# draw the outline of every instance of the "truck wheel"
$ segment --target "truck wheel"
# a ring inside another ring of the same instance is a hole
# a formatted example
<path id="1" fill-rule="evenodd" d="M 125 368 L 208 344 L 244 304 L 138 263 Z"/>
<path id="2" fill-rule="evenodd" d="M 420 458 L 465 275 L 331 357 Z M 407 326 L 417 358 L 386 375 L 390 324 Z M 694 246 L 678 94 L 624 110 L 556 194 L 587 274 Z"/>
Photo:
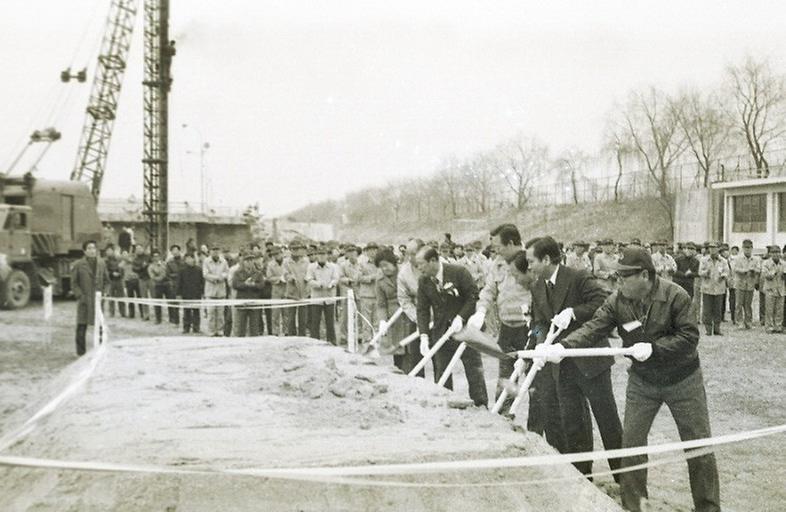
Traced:
<path id="1" fill-rule="evenodd" d="M 18 309 L 24 307 L 29 303 L 31 292 L 31 284 L 28 276 L 23 271 L 17 270 L 13 270 L 9 275 L 3 290 L 3 298 L 5 303 L 5 307 L 9 309 Z"/>

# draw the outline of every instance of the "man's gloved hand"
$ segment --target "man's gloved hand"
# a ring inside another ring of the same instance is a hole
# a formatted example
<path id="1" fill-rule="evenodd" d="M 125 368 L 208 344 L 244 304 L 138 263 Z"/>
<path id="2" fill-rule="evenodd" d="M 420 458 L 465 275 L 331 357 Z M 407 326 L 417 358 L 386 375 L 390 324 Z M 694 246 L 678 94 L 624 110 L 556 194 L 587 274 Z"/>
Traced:
<path id="1" fill-rule="evenodd" d="M 565 347 L 561 344 L 558 343 L 551 345 L 540 344 L 535 347 L 536 356 L 533 360 L 533 366 L 538 364 L 537 360 L 540 359 L 546 362 L 558 364 L 564 357 Z"/>
<path id="2" fill-rule="evenodd" d="M 457 315 L 451 324 L 451 329 L 452 329 L 455 334 L 463 329 L 463 321 L 462 317 Z"/>
<path id="3" fill-rule="evenodd" d="M 652 343 L 643 343 L 639 342 L 641 343 L 636 343 L 631 347 L 633 352 L 632 357 L 640 362 L 647 360 L 652 354 Z"/>
<path id="4" fill-rule="evenodd" d="M 567 329 L 570 324 L 575 318 L 573 308 L 567 308 L 563 310 L 552 319 L 552 322 L 559 328 L 563 330 Z"/>
<path id="5" fill-rule="evenodd" d="M 429 336 L 426 334 L 421 334 L 420 337 L 420 352 L 422 356 L 426 356 L 429 350 Z"/>
<path id="6" fill-rule="evenodd" d="M 482 309 L 479 309 L 469 318 L 467 323 L 469 327 L 470 326 L 475 328 L 479 330 L 481 329 L 485 320 L 486 311 Z"/>
<path id="7" fill-rule="evenodd" d="M 378 332 L 380 337 L 381 336 L 385 336 L 387 332 L 388 328 L 387 322 L 384 320 L 380 320 Z"/>

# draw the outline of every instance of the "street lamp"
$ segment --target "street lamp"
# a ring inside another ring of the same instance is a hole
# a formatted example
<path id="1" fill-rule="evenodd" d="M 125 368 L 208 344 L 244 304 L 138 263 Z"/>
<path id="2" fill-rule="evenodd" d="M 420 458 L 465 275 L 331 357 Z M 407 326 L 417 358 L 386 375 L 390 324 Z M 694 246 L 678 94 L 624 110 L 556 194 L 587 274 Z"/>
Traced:
<path id="1" fill-rule="evenodd" d="M 204 141 L 204 138 L 200 130 L 193 126 L 188 125 L 186 122 L 181 125 L 183 129 L 191 128 L 198 134 L 200 141 L 199 151 L 200 159 L 200 192 L 201 196 L 200 200 L 201 206 L 201 213 L 206 213 L 207 193 L 205 183 L 205 178 L 206 170 L 204 160 L 205 153 L 210 147 L 209 142 Z M 194 152 L 186 151 L 187 154 L 191 154 Z"/>

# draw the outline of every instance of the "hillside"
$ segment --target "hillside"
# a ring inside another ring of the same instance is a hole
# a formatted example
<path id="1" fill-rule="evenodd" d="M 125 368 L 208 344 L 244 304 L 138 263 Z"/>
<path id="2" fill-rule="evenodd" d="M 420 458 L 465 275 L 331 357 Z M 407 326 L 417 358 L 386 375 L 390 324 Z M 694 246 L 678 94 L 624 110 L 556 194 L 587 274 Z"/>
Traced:
<path id="1" fill-rule="evenodd" d="M 452 233 L 454 242 L 464 243 L 483 238 L 495 226 L 503 222 L 514 222 L 519 228 L 525 240 L 538 235 L 552 235 L 558 240 L 567 242 L 582 239 L 590 242 L 605 237 L 610 237 L 616 240 L 627 240 L 636 237 L 646 241 L 663 238 L 671 240 L 668 219 L 658 201 L 650 197 L 623 202 L 589 203 L 540 207 L 522 212 L 510 212 L 506 214 L 494 214 L 486 218 L 442 220 L 428 222 L 374 223 L 355 223 L 336 227 L 339 240 L 360 243 L 372 241 L 391 243 L 400 243 L 411 237 L 417 237 L 427 240 L 441 240 L 446 232 Z"/>

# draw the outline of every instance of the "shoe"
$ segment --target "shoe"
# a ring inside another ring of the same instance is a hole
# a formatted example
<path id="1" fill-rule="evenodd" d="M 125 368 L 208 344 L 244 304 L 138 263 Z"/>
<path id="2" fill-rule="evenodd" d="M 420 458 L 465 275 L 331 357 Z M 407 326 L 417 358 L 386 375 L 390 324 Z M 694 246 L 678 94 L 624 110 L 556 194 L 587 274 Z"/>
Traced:
<path id="1" fill-rule="evenodd" d="M 722 334 L 720 330 L 719 329 L 715 329 L 714 334 L 720 336 L 722 336 Z"/>
<path id="2" fill-rule="evenodd" d="M 183 330 L 182 333 L 185 334 L 189 334 L 189 330 Z"/>
<path id="3" fill-rule="evenodd" d="M 713 334 L 713 330 L 710 328 L 706 328 L 706 330 L 705 331 L 707 336 L 712 336 Z"/>
<path id="4" fill-rule="evenodd" d="M 199 329 L 194 329 L 196 330 L 193 330 L 194 335 L 195 334 L 199 334 L 201 333 Z"/>

